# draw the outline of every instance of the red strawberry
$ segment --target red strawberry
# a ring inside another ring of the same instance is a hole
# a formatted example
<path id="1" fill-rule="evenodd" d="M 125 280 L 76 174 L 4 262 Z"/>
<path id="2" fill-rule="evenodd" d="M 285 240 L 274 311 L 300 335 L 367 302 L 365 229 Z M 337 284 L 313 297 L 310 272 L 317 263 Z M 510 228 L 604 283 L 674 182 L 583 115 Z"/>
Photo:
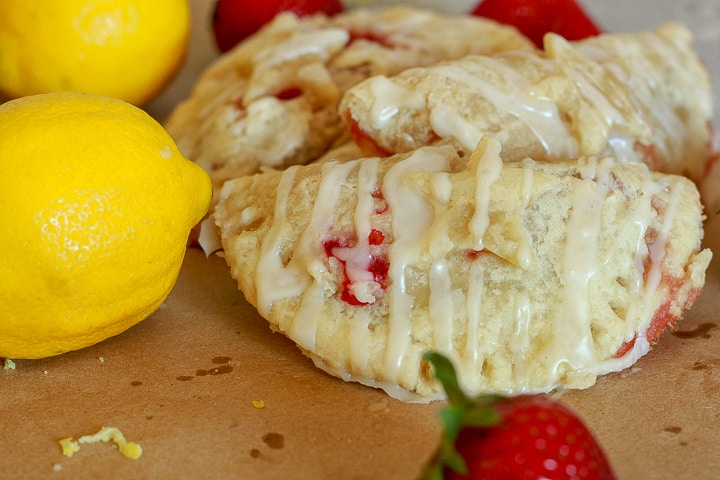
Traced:
<path id="1" fill-rule="evenodd" d="M 343 11 L 343 4 L 338 0 L 217 0 L 211 21 L 216 45 L 221 52 L 228 51 L 242 40 L 254 33 L 280 13 L 286 11 L 290 11 L 300 16 L 322 13 L 329 15 L 334 15 Z"/>
<path id="2" fill-rule="evenodd" d="M 508 398 L 490 395 L 469 399 L 460 388 L 451 361 L 436 353 L 429 353 L 424 356 L 434 366 L 436 377 L 442 382 L 448 397 L 448 406 L 439 413 L 444 424 L 443 441 L 436 457 L 426 468 L 422 478 L 429 480 L 457 480 L 461 479 L 486 480 L 614 480 L 615 476 L 603 451 L 589 430 L 575 414 L 561 403 L 545 395 L 523 395 Z"/>
<path id="3" fill-rule="evenodd" d="M 347 253 L 343 254 L 343 250 L 353 247 L 355 243 L 353 240 L 345 238 L 343 239 L 333 237 L 323 241 L 323 247 L 327 256 L 338 262 L 342 267 L 343 277 L 341 295 L 340 299 L 350 305 L 357 306 L 366 305 L 367 303 L 360 301 L 355 295 L 352 290 L 353 282 L 348 275 L 347 260 L 344 258 Z M 387 261 L 377 252 L 372 252 L 368 254 L 369 260 L 366 270 L 381 289 L 385 289 L 387 285 L 387 279 L 389 268 Z M 368 244 L 371 246 L 381 246 L 385 241 L 385 234 L 379 230 L 373 229 L 368 233 Z M 384 204 L 384 199 L 373 196 Z"/>
<path id="4" fill-rule="evenodd" d="M 548 32 L 554 32 L 561 35 L 569 40 L 578 40 L 600 34 L 601 30 L 597 25 L 574 0 L 483 0 L 472 10 L 470 14 L 492 19 L 501 23 L 514 26 L 541 48 L 543 47 L 543 35 Z"/>

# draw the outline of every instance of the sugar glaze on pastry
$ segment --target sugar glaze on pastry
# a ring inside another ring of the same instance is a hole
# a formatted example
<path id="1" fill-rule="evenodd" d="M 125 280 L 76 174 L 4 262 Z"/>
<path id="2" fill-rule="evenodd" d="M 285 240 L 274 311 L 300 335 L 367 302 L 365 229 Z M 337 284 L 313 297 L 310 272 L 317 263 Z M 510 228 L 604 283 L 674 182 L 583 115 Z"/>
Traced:
<path id="1" fill-rule="evenodd" d="M 202 166 L 211 176 L 216 192 L 225 180 L 257 172 L 266 168 L 285 168 L 291 165 L 309 163 L 348 139 L 347 126 L 341 122 L 337 109 L 342 93 L 360 81 L 373 75 L 393 75 L 409 67 L 425 65 L 474 53 L 490 53 L 521 48 L 533 48 L 530 41 L 513 28 L 479 17 L 452 15 L 406 6 L 373 9 L 355 9 L 333 17 L 319 15 L 299 18 L 290 13 L 281 14 L 254 35 L 217 59 L 202 74 L 190 95 L 173 110 L 165 125 L 185 156 Z"/>
<path id="2" fill-rule="evenodd" d="M 493 135 L 503 144 L 503 156 L 506 161 L 520 161 L 527 155 L 539 161 L 559 161 L 580 156 L 611 155 L 624 162 L 643 161 L 654 170 L 685 175 L 697 181 L 704 175 L 709 152 L 712 97 L 708 72 L 693 50 L 691 34 L 681 25 L 667 24 L 654 31 L 604 35 L 577 42 L 569 42 L 555 34 L 546 34 L 544 51 L 518 50 L 489 55 L 472 55 L 426 67 L 409 69 L 394 76 L 375 76 L 346 91 L 340 106 L 341 114 L 353 127 L 358 143 L 367 146 L 365 154 L 387 154 L 410 151 L 424 145 L 450 144 L 462 152 L 471 153 L 483 135 Z"/>
<path id="3" fill-rule="evenodd" d="M 426 147 L 398 156 L 302 166 L 235 179 L 224 185 L 214 216 L 228 262 L 242 292 L 274 329 L 288 336 L 323 369 L 342 378 L 382 388 L 399 399 L 425 401 L 440 397 L 440 390 L 420 356 L 429 349 L 445 353 L 457 364 L 464 387 L 471 392 L 519 393 L 590 387 L 598 375 L 627 368 L 645 354 L 664 328 L 674 323 L 699 295 L 711 253 L 700 249 L 703 214 L 695 185 L 683 177 L 652 172 L 642 163 L 624 164 L 610 157 L 589 157 L 570 162 L 502 162 L 500 143 L 485 136 L 469 159 L 460 157 L 452 147 Z"/>

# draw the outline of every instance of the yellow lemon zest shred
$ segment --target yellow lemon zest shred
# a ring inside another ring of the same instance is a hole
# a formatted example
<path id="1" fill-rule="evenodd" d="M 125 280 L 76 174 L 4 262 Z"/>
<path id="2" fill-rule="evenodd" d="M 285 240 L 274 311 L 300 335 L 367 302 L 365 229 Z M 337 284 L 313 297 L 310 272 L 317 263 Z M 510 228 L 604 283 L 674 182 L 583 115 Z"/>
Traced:
<path id="1" fill-rule="evenodd" d="M 75 453 L 80 450 L 80 444 L 103 442 L 113 441 L 122 455 L 131 459 L 138 459 L 142 454 L 142 448 L 138 443 L 127 441 L 123 433 L 117 427 L 102 427 L 96 434 L 81 436 L 77 441 L 70 437 L 59 440 L 62 450 L 63 455 L 70 457 Z"/>
<path id="2" fill-rule="evenodd" d="M 80 450 L 79 444 L 70 437 L 59 440 L 59 444 L 61 445 L 63 455 L 67 457 L 72 457 L 73 454 Z"/>

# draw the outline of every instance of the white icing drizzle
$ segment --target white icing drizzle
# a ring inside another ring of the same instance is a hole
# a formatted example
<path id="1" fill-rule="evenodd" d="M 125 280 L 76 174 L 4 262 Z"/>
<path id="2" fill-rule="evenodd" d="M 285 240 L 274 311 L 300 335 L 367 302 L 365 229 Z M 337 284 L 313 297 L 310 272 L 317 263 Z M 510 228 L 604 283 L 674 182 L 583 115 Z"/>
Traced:
<path id="1" fill-rule="evenodd" d="M 524 168 L 522 191 L 523 204 L 526 206 L 531 202 L 534 184 L 534 180 L 535 172 L 531 167 L 535 162 L 531 158 L 527 158 L 523 160 L 522 164 Z"/>
<path id="2" fill-rule="evenodd" d="M 659 191 L 671 187 L 663 182 L 658 183 L 647 180 L 643 182 L 643 195 L 634 212 L 633 220 L 628 223 L 628 228 L 637 228 L 635 253 L 636 257 L 635 281 L 628 286 L 629 292 L 634 299 L 630 304 L 626 317 L 627 330 L 624 339 L 626 343 L 634 340 L 632 348 L 622 356 L 596 360 L 592 363 L 580 366 L 577 371 L 601 375 L 615 371 L 619 371 L 629 367 L 650 350 L 650 345 L 645 333 L 653 318 L 654 310 L 652 303 L 660 285 L 662 275 L 661 265 L 665 255 L 666 240 L 673 223 L 675 213 L 683 187 L 683 183 L 676 183 L 671 193 L 661 228 L 654 243 L 649 246 L 650 271 L 645 273 L 644 260 L 647 233 L 652 217 L 652 199 Z M 602 263 L 610 262 L 613 252 L 612 248 Z"/>
<path id="3" fill-rule="evenodd" d="M 649 288 L 653 290 L 652 285 L 645 285 L 645 256 L 647 252 L 646 243 L 646 237 L 653 215 L 652 199 L 665 186 L 645 179 L 642 188 L 644 194 L 636 203 L 635 207 L 629 218 L 626 229 L 635 231 L 635 260 L 634 277 L 627 287 L 635 300 L 630 305 L 626 314 L 627 322 L 627 329 L 624 336 L 624 341 L 628 342 L 637 337 L 636 345 L 633 350 L 638 350 L 638 344 L 646 344 L 649 350 L 649 345 L 645 337 L 645 331 L 653 313 L 649 309 L 641 299 L 645 294 L 645 290 Z M 602 368 L 609 368 L 615 363 L 617 371 L 630 365 L 627 361 L 634 362 L 637 358 L 627 355 L 622 359 L 609 359 Z M 615 246 L 609 250 L 603 262 L 605 264 L 611 261 L 616 250 Z M 648 320 L 637 328 L 633 327 L 643 318 Z"/>
<path id="4" fill-rule="evenodd" d="M 468 275 L 468 289 L 466 301 L 467 318 L 466 335 L 466 341 L 462 354 L 462 361 L 460 370 L 462 379 L 462 371 L 475 368 L 479 361 L 478 341 L 481 327 L 482 307 L 482 302 L 478 300 L 484 298 L 485 290 L 485 266 L 480 262 L 471 262 Z"/>
<path id="5" fill-rule="evenodd" d="M 277 191 L 277 197 L 274 209 L 272 225 L 261 244 L 256 273 L 257 299 L 257 307 L 260 314 L 266 317 L 270 314 L 272 304 L 277 300 L 300 295 L 310 282 L 306 273 L 302 271 L 302 266 L 292 262 L 284 267 L 280 253 L 282 233 L 285 227 L 288 201 L 295 179 L 298 167 L 291 167 L 283 172 Z"/>
<path id="6" fill-rule="evenodd" d="M 482 65 L 490 73 L 501 74 L 504 78 L 504 83 L 515 86 L 511 92 L 505 91 L 493 84 L 454 65 L 448 64 L 434 67 L 428 70 L 429 75 L 440 76 L 472 87 L 475 92 L 480 94 L 499 109 L 515 116 L 531 130 L 550 156 L 558 158 L 571 158 L 577 156 L 577 148 L 575 140 L 560 116 L 557 105 L 554 101 L 534 96 L 531 90 L 531 84 L 520 71 L 501 61 L 501 56 L 496 57 L 474 56 L 475 65 Z M 451 120 L 454 125 L 462 125 L 461 138 L 457 138 L 466 149 L 473 150 L 477 142 L 473 145 L 474 132 L 452 115 L 445 106 L 441 111 L 431 114 L 431 126 L 436 133 L 443 132 L 452 133 L 452 125 L 443 125 L 441 120 Z"/>
<path id="7" fill-rule="evenodd" d="M 382 377 L 389 381 L 397 381 L 401 364 L 410 342 L 412 326 L 411 322 L 414 299 L 406 287 L 406 268 L 416 263 L 423 255 L 428 241 L 426 236 L 433 222 L 434 213 L 432 207 L 422 193 L 415 190 L 408 182 L 408 176 L 413 173 L 449 172 L 449 161 L 447 150 L 425 148 L 416 151 L 406 159 L 397 163 L 386 173 L 382 189 L 383 196 L 393 214 L 392 225 L 394 240 L 388 249 L 390 287 L 388 293 L 390 300 L 390 312 L 388 318 L 388 336 Z"/>
<path id="8" fill-rule="evenodd" d="M 372 128 L 383 129 L 391 119 L 400 112 L 401 108 L 407 108 L 415 110 L 420 110 L 424 108 L 425 102 L 421 95 L 414 91 L 401 86 L 384 76 L 380 75 L 368 80 L 373 97 L 373 102 L 370 109 L 372 121 Z"/>
<path id="9" fill-rule="evenodd" d="M 492 184 L 499 178 L 503 168 L 503 164 L 500 154 L 500 144 L 496 141 L 488 139 L 485 149 L 477 164 L 476 173 L 475 210 L 469 224 L 469 228 L 474 238 L 475 250 L 480 251 L 484 249 L 483 242 L 483 236 L 489 225 L 489 214 L 490 192 Z"/>
<path id="10" fill-rule="evenodd" d="M 344 163 L 328 162 L 321 165 L 322 176 L 307 226 L 299 238 L 291 263 L 299 263 L 305 266 L 307 272 L 314 280 L 307 288 L 300 307 L 289 330 L 289 334 L 301 347 L 312 351 L 315 347 L 315 339 L 319 317 L 317 313 L 321 308 L 325 298 L 325 289 L 332 289 L 328 294 L 336 293 L 337 285 L 329 284 L 327 277 L 327 268 L 321 241 L 329 230 L 334 216 L 335 203 L 339 197 L 342 186 L 350 173 L 357 165 L 357 161 Z"/>
<path id="11" fill-rule="evenodd" d="M 650 266 L 646 276 L 645 295 L 643 299 L 643 311 L 647 313 L 647 322 L 643 327 L 647 327 L 652 318 L 651 314 L 651 307 L 653 299 L 662 281 L 662 263 L 666 254 L 666 246 L 669 233 L 671 228 L 674 223 L 674 219 L 680 196 L 682 193 L 684 184 L 677 182 L 670 192 L 670 199 L 664 213 L 663 222 L 653 242 L 648 245 L 649 251 Z"/>
<path id="12" fill-rule="evenodd" d="M 353 247 L 333 248 L 333 254 L 338 258 L 345 261 L 345 268 L 350 284 L 351 293 L 362 303 L 373 303 L 375 299 L 373 291 L 380 288 L 374 278 L 373 273 L 368 270 L 371 260 L 369 244 L 369 237 L 371 230 L 370 220 L 374 210 L 374 199 L 372 195 L 377 188 L 377 171 L 380 159 L 374 158 L 360 163 L 358 178 L 357 205 L 354 217 L 354 222 L 357 238 Z"/>
<path id="13" fill-rule="evenodd" d="M 643 356 L 648 353 L 651 348 L 644 331 L 637 333 L 635 342 L 630 350 L 620 357 L 614 357 L 598 361 L 594 364 L 588 365 L 578 368 L 578 372 L 583 373 L 589 373 L 595 375 L 604 375 L 608 373 L 624 370 L 632 365 Z"/>
<path id="14" fill-rule="evenodd" d="M 325 298 L 323 284 L 316 282 L 309 283 L 301 300 L 301 304 L 295 314 L 287 334 L 291 338 L 301 347 L 309 351 L 315 351 L 316 337 L 318 328 L 319 318 L 318 314 L 322 309 Z"/>
<path id="15" fill-rule="evenodd" d="M 528 366 L 528 361 L 527 352 L 531 344 L 530 327 L 533 317 L 530 296 L 524 291 L 519 291 L 515 297 L 516 306 L 515 327 L 509 343 L 509 348 L 515 357 L 513 364 L 513 372 L 520 389 L 524 390 L 529 387 L 530 377 Z"/>
<path id="16" fill-rule="evenodd" d="M 588 165 L 579 169 L 583 179 L 595 179 L 595 181 L 580 182 L 573 190 L 573 200 L 567 223 L 565 249 L 560 272 L 561 288 L 553 305 L 550 320 L 552 324 L 552 336 L 548 353 L 542 356 L 546 361 L 546 367 L 559 379 L 563 364 L 568 364 L 572 370 L 594 363 L 596 359 L 590 323 L 590 281 L 599 269 L 599 260 L 597 256 L 603 208 L 612 184 L 606 169 Z"/>
<path id="17" fill-rule="evenodd" d="M 431 191 L 434 199 L 444 206 L 448 204 L 450 200 L 452 192 L 452 185 L 449 173 L 439 172 L 431 175 L 430 180 Z"/>
<path id="18" fill-rule="evenodd" d="M 608 135 L 608 143 L 614 155 L 618 161 L 625 163 L 637 160 L 637 153 L 635 150 L 636 139 L 630 135 L 620 131 L 611 129 Z"/>
<path id="19" fill-rule="evenodd" d="M 434 212 L 434 220 L 426 234 L 428 244 L 426 248 L 426 252 L 429 257 L 434 259 L 439 258 L 444 258 L 448 250 L 448 246 L 453 244 L 448 233 L 451 227 L 448 222 L 451 221 L 446 214 L 453 190 L 449 172 L 436 172 L 428 174 L 428 183 L 430 187 L 430 194 L 428 198 Z"/>
<path id="20" fill-rule="evenodd" d="M 484 133 L 471 122 L 467 120 L 455 109 L 443 104 L 440 104 L 431 109 L 429 118 L 431 127 L 436 134 L 444 138 L 455 138 L 467 151 L 474 151 Z"/>
<path id="21" fill-rule="evenodd" d="M 622 123 L 623 119 L 622 113 L 612 105 L 608 98 L 596 85 L 596 79 L 592 76 L 583 68 L 568 68 L 563 71 L 572 77 L 580 93 L 585 100 L 589 101 L 600 114 L 606 125 L 605 132 L 607 138 L 611 126 L 615 124 Z"/>
<path id="22" fill-rule="evenodd" d="M 658 94 L 656 78 L 657 72 L 653 70 L 646 71 L 627 65 L 628 59 L 619 51 L 622 45 L 618 42 L 610 42 L 601 46 L 592 41 L 575 43 L 575 50 L 586 58 L 599 64 L 622 84 L 628 85 L 631 92 L 631 100 L 643 115 L 649 126 L 648 134 L 653 136 L 652 144 L 657 149 L 656 154 L 663 158 L 680 155 L 682 143 L 676 140 L 688 137 L 686 123 L 681 116 L 685 110 L 676 110 L 673 101 L 657 101 Z M 678 85 L 692 85 L 698 72 L 688 67 L 688 46 L 681 41 L 679 46 L 675 40 L 679 37 L 673 36 L 667 37 L 662 33 L 669 28 L 665 26 L 657 32 L 646 32 L 634 37 L 633 41 L 642 43 L 647 52 L 642 55 L 648 58 L 662 58 L 667 70 L 673 72 Z M 621 149 L 614 149 L 620 161 L 631 161 L 638 156 L 632 150 L 635 140 L 623 142 Z M 611 146 L 616 147 L 618 143 L 615 137 L 615 146 L 611 141 Z"/>
<path id="23" fill-rule="evenodd" d="M 693 83 L 706 80 L 701 66 L 688 51 L 688 34 L 678 27 L 666 26 L 655 31 L 617 37 L 607 36 L 580 42 L 569 42 L 556 35 L 547 36 L 547 58 L 539 57 L 535 52 L 521 51 L 507 52 L 491 56 L 472 55 L 463 60 L 466 64 L 449 62 L 421 70 L 423 75 L 441 78 L 469 86 L 473 95 L 480 96 L 500 111 L 513 115 L 532 131 L 551 159 L 575 158 L 582 154 L 606 154 L 612 151 L 621 162 L 643 161 L 643 152 L 635 149 L 638 142 L 652 147 L 660 162 L 674 170 L 683 169 L 676 159 L 689 149 L 701 155 L 702 141 L 691 129 L 697 129 L 701 118 L 711 118 L 711 104 L 706 85 L 699 85 L 698 98 L 680 102 L 672 98 L 673 93 L 661 81 L 671 71 L 680 94 L 693 88 Z M 504 141 L 511 141 L 503 125 L 491 125 L 497 131 L 487 131 L 462 108 L 451 103 L 455 96 L 429 92 L 425 101 L 417 94 L 408 78 L 410 74 L 371 82 L 370 94 L 373 107 L 369 113 L 371 126 L 380 130 L 403 109 L 415 110 L 428 109 L 429 127 L 440 137 L 453 138 L 468 151 L 472 151 L 483 134 L 492 134 Z M 579 111 L 569 112 L 574 131 L 559 110 L 568 99 L 558 98 L 556 92 L 543 91 L 545 81 L 552 76 L 564 77 L 574 85 L 574 105 L 584 105 Z M 691 107 L 700 114 L 694 119 L 686 118 Z M 671 95 L 667 101 L 658 101 L 658 95 Z M 541 67 L 548 70 L 546 75 L 534 72 Z M 417 121 L 418 115 L 408 115 L 408 121 Z M 420 75 L 414 75 L 415 80 L 422 82 Z M 412 146 L 413 140 L 404 142 Z"/>
<path id="24" fill-rule="evenodd" d="M 453 338 L 454 330 L 453 326 L 454 312 L 452 285 L 447 263 L 445 260 L 439 260 L 432 265 L 428 274 L 429 294 L 429 309 L 430 317 L 433 321 L 434 343 L 437 350 L 445 352 L 453 351 Z"/>
<path id="25" fill-rule="evenodd" d="M 522 241 L 518 247 L 517 254 L 518 265 L 523 269 L 528 270 L 534 265 L 536 260 L 533 248 L 533 242 L 530 234 L 526 228 L 522 228 Z M 531 159 L 525 159 L 523 162 L 524 169 L 522 191 L 523 207 L 527 208 L 532 199 L 532 195 L 535 171 L 528 167 L 535 162 Z"/>
<path id="26" fill-rule="evenodd" d="M 681 118 L 671 102 L 657 102 L 657 94 L 653 90 L 653 82 L 633 82 L 634 96 L 642 99 L 644 110 L 655 119 L 651 132 L 654 138 L 653 144 L 658 150 L 657 154 L 664 158 L 682 155 L 682 142 L 673 140 L 687 138 L 691 135 L 687 130 L 685 118 Z M 668 64 L 668 68 L 675 75 L 685 77 L 684 84 L 694 82 L 688 72 L 685 63 L 679 60 L 678 52 L 685 48 L 668 48 L 671 44 L 665 41 L 656 35 L 650 35 L 648 39 L 648 44 L 653 50 L 652 54 L 663 58 Z M 641 97 L 639 90 L 644 87 Z M 682 56 L 687 56 L 687 52 L 682 52 Z"/>
<path id="27" fill-rule="evenodd" d="M 288 41 L 270 45 L 258 51 L 253 60 L 257 68 L 270 68 L 275 65 L 307 55 L 314 55 L 324 62 L 334 52 L 346 45 L 350 38 L 348 31 L 341 28 L 326 28 L 321 30 L 297 32 Z"/>
<path id="28" fill-rule="evenodd" d="M 357 204 L 354 220 L 357 233 L 359 248 L 365 257 L 365 262 L 370 263 L 368 240 L 371 229 L 370 219 L 374 211 L 374 199 L 373 194 L 378 188 L 377 184 L 379 159 L 371 158 L 360 162 L 360 167 L 358 171 Z M 362 377 L 371 378 L 373 374 L 370 364 L 370 347 L 372 340 L 372 335 L 370 331 L 370 311 L 366 308 L 359 308 L 349 320 L 351 324 L 348 339 L 351 368 L 353 372 Z M 375 283 L 373 278 L 366 282 L 363 292 L 353 282 L 352 292 L 359 301 L 371 303 L 376 299 L 370 294 L 370 284 Z M 357 264 L 346 264 L 347 275 L 354 282 L 359 283 L 364 274 L 353 271 Z"/>

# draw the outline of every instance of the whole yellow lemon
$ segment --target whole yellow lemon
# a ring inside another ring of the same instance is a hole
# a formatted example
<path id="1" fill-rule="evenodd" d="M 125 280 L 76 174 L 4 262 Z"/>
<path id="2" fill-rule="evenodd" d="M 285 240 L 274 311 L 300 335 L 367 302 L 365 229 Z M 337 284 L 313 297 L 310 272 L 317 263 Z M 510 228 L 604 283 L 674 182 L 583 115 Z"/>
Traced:
<path id="1" fill-rule="evenodd" d="M 58 91 L 80 91 L 114 96 L 139 106 L 147 103 L 162 91 L 180 68 L 187 52 L 190 26 L 190 15 L 187 0 L 1 0 L 0 5 L 0 93 L 8 98 Z"/>
<path id="2" fill-rule="evenodd" d="M 163 127 L 143 111 L 119 99 L 93 94 L 62 92 L 23 97 L 0 105 L 0 306 L 0 358 L 41 358 L 89 346 L 124 331 L 150 315 L 163 303 L 176 281 L 184 256 L 190 229 L 206 214 L 211 198 L 211 181 L 203 169 L 183 157 Z"/>

